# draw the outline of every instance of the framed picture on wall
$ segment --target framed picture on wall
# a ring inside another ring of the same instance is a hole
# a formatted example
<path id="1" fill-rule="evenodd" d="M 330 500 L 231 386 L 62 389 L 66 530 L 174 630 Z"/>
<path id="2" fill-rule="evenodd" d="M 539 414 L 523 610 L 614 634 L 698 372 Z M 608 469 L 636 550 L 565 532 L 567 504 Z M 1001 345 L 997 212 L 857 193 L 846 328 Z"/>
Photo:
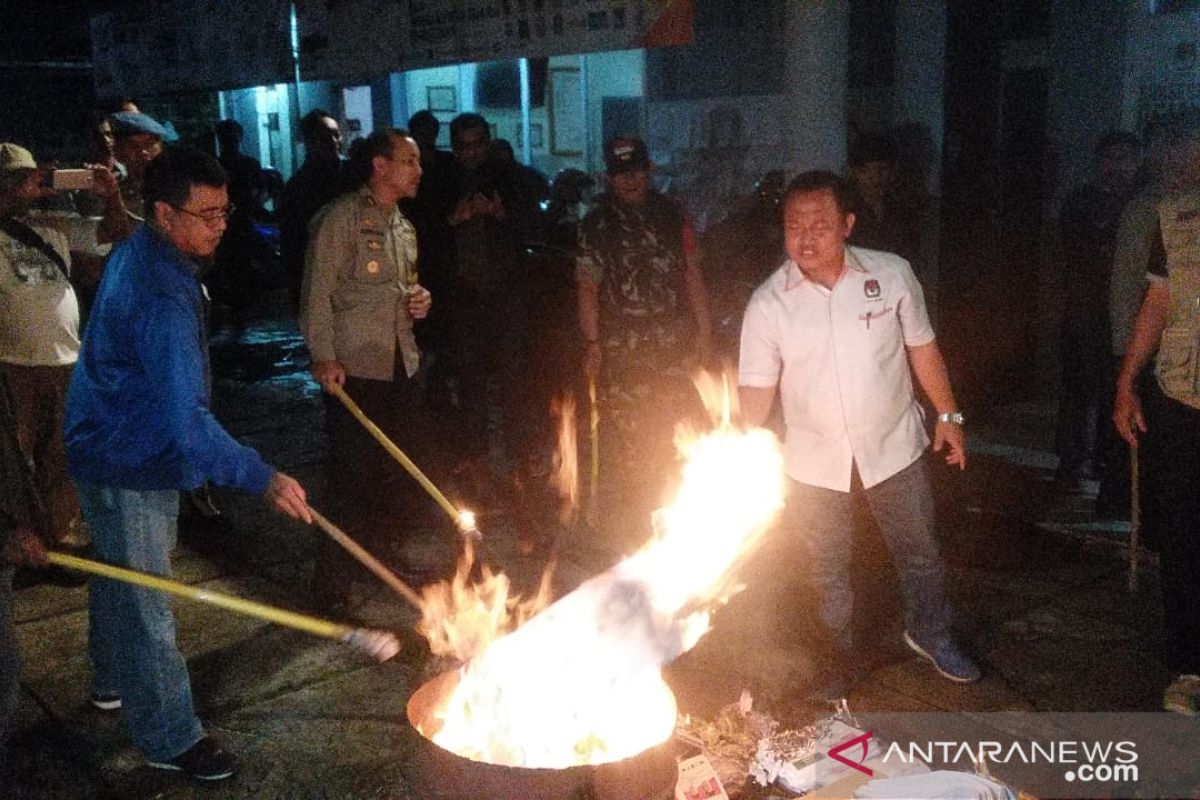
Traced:
<path id="1" fill-rule="evenodd" d="M 434 112 L 457 112 L 457 94 L 455 86 L 427 86 L 427 109 Z"/>
<path id="2" fill-rule="evenodd" d="M 530 123 L 529 129 L 530 147 L 536 150 L 544 149 L 545 145 L 544 136 L 544 127 L 542 123 Z M 515 139 L 514 146 L 518 149 L 523 148 L 523 129 L 521 125 L 517 125 L 515 129 Z"/>

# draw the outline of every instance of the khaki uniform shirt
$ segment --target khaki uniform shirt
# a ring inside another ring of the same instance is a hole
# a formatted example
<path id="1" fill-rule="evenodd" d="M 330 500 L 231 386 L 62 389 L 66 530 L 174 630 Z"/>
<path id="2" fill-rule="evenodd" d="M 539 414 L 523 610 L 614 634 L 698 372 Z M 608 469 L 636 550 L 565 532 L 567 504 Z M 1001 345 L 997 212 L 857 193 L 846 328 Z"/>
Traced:
<path id="1" fill-rule="evenodd" d="M 413 321 L 408 309 L 408 293 L 416 281 L 417 244 L 414 228 L 395 206 L 378 205 L 367 186 L 344 195 L 325 206 L 312 220 L 306 258 L 300 326 L 314 361 L 338 360 L 350 376 L 378 380 L 393 379 L 398 345 L 406 374 L 413 377 L 419 366 L 419 353 L 413 332 Z"/>
<path id="2" fill-rule="evenodd" d="M 1165 255 L 1171 305 L 1167 325 L 1163 333 L 1156 361 L 1156 375 L 1161 388 L 1167 396 L 1190 407 L 1200 409 L 1200 191 L 1162 200 L 1159 209 L 1159 218 Z"/>

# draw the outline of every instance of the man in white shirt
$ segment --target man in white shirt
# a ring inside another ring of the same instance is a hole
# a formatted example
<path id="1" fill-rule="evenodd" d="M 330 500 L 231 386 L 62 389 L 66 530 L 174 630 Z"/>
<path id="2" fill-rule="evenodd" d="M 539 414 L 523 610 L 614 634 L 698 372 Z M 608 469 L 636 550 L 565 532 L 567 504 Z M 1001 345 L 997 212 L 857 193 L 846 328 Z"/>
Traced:
<path id="1" fill-rule="evenodd" d="M 763 425 L 779 392 L 785 425 L 785 466 L 793 486 L 793 519 L 807 544 L 821 620 L 830 634 L 832 668 L 825 694 L 844 695 L 851 638 L 852 593 L 849 580 L 853 491 L 862 493 L 894 556 L 905 602 L 905 643 L 953 682 L 973 682 L 981 676 L 975 664 L 953 644 L 949 633 L 950 611 L 944 598 L 941 560 L 934 539 L 932 494 L 923 454 L 929 442 L 913 387 L 913 375 L 939 414 L 934 434 L 934 451 L 946 450 L 946 463 L 965 469 L 967 458 L 962 421 L 916 278 L 907 262 L 899 256 L 845 245 L 856 217 L 849 211 L 851 192 L 841 177 L 829 172 L 807 172 L 794 179 L 783 198 L 785 243 L 789 259 L 755 292 L 747 308 L 742 330 L 739 381 L 744 421 Z"/>

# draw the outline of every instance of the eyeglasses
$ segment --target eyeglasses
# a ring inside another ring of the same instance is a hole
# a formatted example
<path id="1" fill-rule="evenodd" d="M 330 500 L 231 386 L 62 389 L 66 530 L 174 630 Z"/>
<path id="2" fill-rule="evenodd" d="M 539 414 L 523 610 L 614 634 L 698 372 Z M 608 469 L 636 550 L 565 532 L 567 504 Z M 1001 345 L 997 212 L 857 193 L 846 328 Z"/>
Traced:
<path id="1" fill-rule="evenodd" d="M 196 212 L 177 206 L 172 206 L 176 210 L 198 219 L 209 225 L 212 225 L 227 219 L 235 212 L 235 205 L 231 203 L 222 208 L 200 212 Z"/>

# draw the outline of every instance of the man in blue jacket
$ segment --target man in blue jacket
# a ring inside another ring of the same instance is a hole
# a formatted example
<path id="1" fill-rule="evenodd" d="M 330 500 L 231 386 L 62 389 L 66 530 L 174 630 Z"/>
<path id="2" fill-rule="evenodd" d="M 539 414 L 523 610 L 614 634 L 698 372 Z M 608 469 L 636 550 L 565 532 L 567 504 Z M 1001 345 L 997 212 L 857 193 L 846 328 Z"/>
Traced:
<path id="1" fill-rule="evenodd" d="M 169 553 L 176 540 L 179 493 L 208 481 L 262 495 L 281 513 L 311 523 L 304 490 L 295 480 L 267 465 L 255 450 L 238 444 L 211 415 L 198 260 L 213 255 L 230 215 L 225 172 L 214 158 L 190 149 L 165 152 L 147 167 L 143 190 L 148 222 L 111 254 L 68 389 L 65 436 L 69 463 L 97 556 L 106 561 L 162 575 L 170 573 Z M 165 594 L 109 580 L 92 580 L 90 588 L 90 648 L 93 667 L 93 703 L 103 709 L 122 708 L 132 737 L 153 767 L 183 771 L 200 779 L 217 780 L 233 774 L 236 760 L 203 732 L 193 707 L 187 666 L 175 643 L 174 619 Z"/>

